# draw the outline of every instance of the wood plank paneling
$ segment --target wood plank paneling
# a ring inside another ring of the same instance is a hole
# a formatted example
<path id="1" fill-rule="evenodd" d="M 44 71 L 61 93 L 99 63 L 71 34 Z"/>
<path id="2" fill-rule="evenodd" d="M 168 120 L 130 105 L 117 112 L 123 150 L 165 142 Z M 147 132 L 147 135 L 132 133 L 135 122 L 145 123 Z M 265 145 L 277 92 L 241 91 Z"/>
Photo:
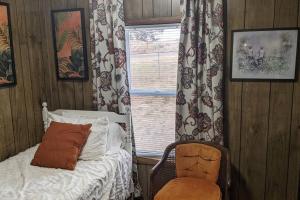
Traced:
<path id="1" fill-rule="evenodd" d="M 151 165 L 139 163 L 138 165 L 139 181 L 140 184 L 143 190 L 143 196 L 144 200 L 151 200 L 149 199 L 150 185 L 150 176 L 151 170 L 154 166 L 155 165 Z"/>
<path id="2" fill-rule="evenodd" d="M 153 0 L 154 14 L 155 17 L 161 17 L 172 16 L 172 0 Z"/>
<path id="3" fill-rule="evenodd" d="M 43 27 L 39 23 L 38 11 L 39 9 L 39 0 L 34 0 L 30 1 L 30 3 L 24 0 L 25 15 L 26 29 L 26 35 L 28 47 L 28 51 L 29 65 L 28 70 L 30 70 L 31 76 L 32 101 L 33 107 L 34 116 L 35 124 L 35 139 L 31 136 L 31 143 L 35 144 L 41 141 L 41 137 L 43 132 L 42 120 L 41 107 L 41 99 L 43 99 L 44 89 L 44 75 L 42 67 L 42 55 L 40 49 L 42 48 L 41 43 L 42 38 L 40 33 Z"/>
<path id="4" fill-rule="evenodd" d="M 229 138 L 229 146 L 233 165 L 231 199 L 297 199 L 297 192 L 299 173 L 299 153 L 299 145 L 297 135 L 299 118 L 298 113 L 299 108 L 294 106 L 299 105 L 299 97 L 296 97 L 297 104 L 295 101 L 295 96 L 300 90 L 294 86 L 299 84 L 299 80 L 294 85 L 290 82 L 280 82 L 274 81 L 270 82 L 227 82 L 225 93 L 226 95 L 226 125 Z M 290 27 L 296 25 L 299 11 L 298 6 L 299 1 L 295 0 L 283 1 L 279 0 L 273 1 L 266 0 L 262 1 L 247 1 L 246 10 L 239 15 L 241 1 L 228 1 L 228 30 L 230 31 L 237 21 L 242 21 L 244 17 L 246 24 L 246 28 Z M 242 109 L 239 110 L 241 93 L 242 95 Z M 292 124 L 292 128 L 290 129 L 291 121 L 291 112 L 293 112 Z M 288 166 L 289 170 L 288 183 L 287 182 L 287 176 Z M 235 191 L 239 191 L 240 196 L 238 198 Z M 240 167 L 236 164 L 240 158 Z M 241 136 L 241 143 L 237 140 Z M 241 131 L 238 129 L 241 125 Z M 292 135 L 290 139 L 290 130 Z"/>
<path id="5" fill-rule="evenodd" d="M 15 150 L 14 135 L 12 119 L 11 110 L 11 106 L 9 96 L 9 89 L 7 90 L 0 90 L 0 97 L 1 95 L 0 102 L 0 135 L 1 139 L 0 146 L 0 159 L 2 160 L 7 158 L 15 154 Z"/>
<path id="6" fill-rule="evenodd" d="M 164 17 L 179 16 L 180 14 L 180 0 L 132 0 L 128 1 L 124 1 L 125 7 L 125 15 L 126 19 L 136 19 L 145 18 L 160 17 Z"/>
<path id="7" fill-rule="evenodd" d="M 59 98 L 60 104 L 61 107 L 67 109 L 75 109 L 76 105 L 75 98 L 74 86 L 73 81 L 65 80 L 67 81 L 58 81 Z"/>
<path id="8" fill-rule="evenodd" d="M 300 65 L 300 53 L 298 50 L 298 71 L 297 78 L 298 76 L 298 81 L 294 83 L 293 94 L 293 102 L 291 132 L 290 141 L 289 156 L 288 175 L 287 186 L 286 199 L 291 200 L 299 200 L 300 196 L 299 192 L 300 192 L 300 156 L 300 69 L 299 71 Z M 300 3 L 298 2 L 299 3 L 298 12 L 298 27 L 300 27 Z M 300 42 L 299 40 L 298 45 Z"/>
<path id="9" fill-rule="evenodd" d="M 268 147 L 267 151 L 266 188 L 265 199 L 279 200 L 287 198 L 286 197 L 287 173 L 288 167 L 289 149 L 292 105 L 293 101 L 293 83 L 289 82 L 272 82 L 271 85 L 269 120 Z M 275 9 L 274 27 L 297 27 L 298 4 L 298 0 L 276 0 Z"/>
<path id="10" fill-rule="evenodd" d="M 144 18 L 150 18 L 154 16 L 153 1 L 154 0 L 143 0 L 143 10 L 142 14 Z"/>
<path id="11" fill-rule="evenodd" d="M 242 117 L 241 135 L 240 168 L 240 194 L 239 199 L 263 199 L 265 191 L 266 162 L 267 156 L 267 148 L 268 126 L 269 110 L 270 82 L 243 82 L 242 105 Z M 274 6 L 274 0 L 253 0 L 249 1 L 246 1 L 246 9 L 245 28 L 260 28 L 271 27 L 273 26 Z"/>
<path id="12" fill-rule="evenodd" d="M 172 13 L 171 11 L 172 16 L 180 16 L 180 0 L 172 0 Z"/>
<path id="13" fill-rule="evenodd" d="M 232 182 L 231 199 L 238 199 L 240 174 L 239 176 L 240 154 L 241 125 L 242 97 L 242 82 L 231 82 L 229 76 L 230 78 L 231 54 L 231 42 L 232 40 L 231 35 L 231 31 L 235 29 L 243 29 L 245 25 L 245 0 L 230 0 L 227 5 L 228 9 L 227 21 L 228 21 L 227 27 L 228 29 L 227 38 L 227 63 L 225 80 L 226 82 L 225 86 L 227 91 L 225 94 L 226 102 L 225 111 L 229 115 L 224 119 L 227 121 L 228 139 L 228 143 L 229 149 L 231 153 L 232 172 Z M 234 123 L 228 123 L 230 122 L 236 122 Z"/>
<path id="14" fill-rule="evenodd" d="M 83 110 L 84 106 L 83 85 L 82 81 L 74 81 L 74 91 L 75 105 L 75 109 L 78 110 Z"/>
<path id="15" fill-rule="evenodd" d="M 130 19 L 141 18 L 143 15 L 143 1 L 141 0 L 131 0 L 129 1 L 124 1 L 125 17 L 125 19 Z"/>
<path id="16" fill-rule="evenodd" d="M 20 103 L 25 99 L 23 79 L 23 69 L 16 67 L 16 71 L 17 81 L 21 84 L 17 84 L 16 87 L 10 89 L 10 102 L 12 106 L 11 110 L 13 122 L 14 136 L 16 152 L 23 151 L 28 148 L 29 143 L 28 134 L 28 130 L 26 110 L 26 104 Z M 17 22 L 17 23 L 12 24 L 12 33 L 14 50 L 15 60 L 15 65 L 20 66 L 22 61 L 21 60 L 21 54 L 19 44 L 19 33 L 18 29 L 20 28 L 21 19 L 17 15 L 18 10 L 17 9 L 18 5 L 17 5 L 15 0 L 11 2 L 10 6 L 11 14 L 11 20 Z"/>
<path id="17" fill-rule="evenodd" d="M 15 1 L 16 5 L 17 21 L 18 30 L 18 34 L 13 36 L 19 38 L 13 38 L 13 40 L 17 39 L 19 42 L 19 44 L 16 44 L 19 49 L 20 53 L 19 55 L 15 55 L 15 60 L 20 60 L 20 62 L 16 62 L 16 68 L 22 68 L 23 83 L 18 81 L 18 76 L 17 79 L 18 83 L 16 84 L 22 84 L 24 85 L 23 90 L 24 88 L 24 98 L 25 99 L 21 100 L 22 104 L 26 105 L 27 125 L 28 129 L 28 138 L 29 146 L 33 146 L 35 144 L 35 140 L 34 138 L 36 137 L 35 130 L 35 123 L 33 103 L 32 96 L 32 90 L 31 73 L 29 67 L 30 66 L 28 56 L 29 58 L 28 47 L 28 46 L 26 34 L 26 28 L 25 11 L 24 2 L 22 1 Z M 16 104 L 20 104 L 20 102 L 15 102 Z M 19 134 L 15 132 L 14 134 Z"/>

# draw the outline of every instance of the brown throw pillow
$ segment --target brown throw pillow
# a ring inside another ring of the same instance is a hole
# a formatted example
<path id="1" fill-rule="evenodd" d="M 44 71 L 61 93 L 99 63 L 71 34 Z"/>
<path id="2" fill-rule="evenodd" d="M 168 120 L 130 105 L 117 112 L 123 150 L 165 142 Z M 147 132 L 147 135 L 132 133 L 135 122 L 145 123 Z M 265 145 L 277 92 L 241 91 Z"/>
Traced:
<path id="1" fill-rule="evenodd" d="M 82 149 L 85 144 L 90 133 L 91 124 L 83 125 L 79 125 L 64 123 L 55 122 L 51 122 L 51 123 L 44 136 L 43 137 L 42 142 L 38 148 L 32 161 L 31 165 L 43 167 L 54 168 L 58 168 L 70 170 L 74 170 Z"/>

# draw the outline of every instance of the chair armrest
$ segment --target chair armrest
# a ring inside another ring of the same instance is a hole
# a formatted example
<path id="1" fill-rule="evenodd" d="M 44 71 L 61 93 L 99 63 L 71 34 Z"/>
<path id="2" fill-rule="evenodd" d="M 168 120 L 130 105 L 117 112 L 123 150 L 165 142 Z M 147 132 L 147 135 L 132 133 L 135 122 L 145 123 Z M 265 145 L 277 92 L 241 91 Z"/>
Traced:
<path id="1" fill-rule="evenodd" d="M 226 166 L 226 175 L 225 179 L 226 177 L 225 181 L 226 181 L 224 185 L 225 193 L 223 197 L 224 200 L 229 200 L 229 192 L 231 184 L 231 165 L 229 152 L 227 150 L 226 155 L 226 161 L 227 159 Z"/>
<path id="2" fill-rule="evenodd" d="M 164 186 L 167 182 L 176 177 L 175 164 L 175 155 L 170 155 L 171 151 L 177 146 L 173 143 L 174 144 L 169 145 L 166 149 L 161 160 L 152 168 L 150 176 L 150 183 L 149 200 L 152 200 L 157 192 Z"/>

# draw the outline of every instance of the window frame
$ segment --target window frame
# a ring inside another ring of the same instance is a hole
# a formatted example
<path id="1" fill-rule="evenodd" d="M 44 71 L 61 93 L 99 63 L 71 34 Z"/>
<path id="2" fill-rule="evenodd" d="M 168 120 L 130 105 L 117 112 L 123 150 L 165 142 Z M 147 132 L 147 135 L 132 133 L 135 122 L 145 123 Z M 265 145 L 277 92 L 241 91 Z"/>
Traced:
<path id="1" fill-rule="evenodd" d="M 130 95 L 135 96 L 176 96 L 176 89 L 175 91 L 171 90 L 157 90 L 153 89 L 149 90 L 143 89 L 133 89 L 131 88 L 132 82 L 131 74 L 130 49 L 129 40 L 130 42 L 129 35 L 129 31 L 131 30 L 135 30 L 143 28 L 143 29 L 162 28 L 172 28 L 176 29 L 179 28 L 180 30 L 180 23 L 172 23 L 170 24 L 161 24 L 141 25 L 135 25 L 125 26 L 125 43 L 127 66 L 128 79 L 129 83 L 129 87 Z M 137 150 L 137 156 L 141 157 L 152 158 L 159 158 L 163 155 L 164 151 L 159 151 L 151 150 L 153 151 L 143 150 Z"/>

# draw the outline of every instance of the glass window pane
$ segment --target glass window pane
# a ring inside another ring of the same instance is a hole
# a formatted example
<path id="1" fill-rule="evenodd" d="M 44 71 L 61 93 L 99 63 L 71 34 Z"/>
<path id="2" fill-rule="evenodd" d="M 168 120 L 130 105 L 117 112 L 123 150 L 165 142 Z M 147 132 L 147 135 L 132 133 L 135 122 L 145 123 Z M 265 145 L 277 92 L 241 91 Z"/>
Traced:
<path id="1" fill-rule="evenodd" d="M 176 81 L 178 57 L 179 36 L 180 36 L 178 27 L 156 27 L 154 28 L 138 28 L 129 31 L 130 68 L 131 76 L 131 90 L 134 90 L 171 91 L 176 91 Z"/>
<path id="2" fill-rule="evenodd" d="M 137 151 L 159 151 L 163 152 L 167 145 L 175 141 L 175 118 L 176 96 L 132 96 L 132 113 L 136 145 Z"/>
<path id="3" fill-rule="evenodd" d="M 126 29 L 127 33 L 127 52 L 128 67 L 130 74 L 130 86 L 132 101 L 132 116 L 137 150 L 138 154 L 141 152 L 163 152 L 167 145 L 175 141 L 175 123 L 176 101 L 175 93 L 176 93 L 177 78 L 178 52 L 180 32 L 180 27 L 174 23 L 174 25 L 158 26 L 145 26 L 131 27 Z"/>

